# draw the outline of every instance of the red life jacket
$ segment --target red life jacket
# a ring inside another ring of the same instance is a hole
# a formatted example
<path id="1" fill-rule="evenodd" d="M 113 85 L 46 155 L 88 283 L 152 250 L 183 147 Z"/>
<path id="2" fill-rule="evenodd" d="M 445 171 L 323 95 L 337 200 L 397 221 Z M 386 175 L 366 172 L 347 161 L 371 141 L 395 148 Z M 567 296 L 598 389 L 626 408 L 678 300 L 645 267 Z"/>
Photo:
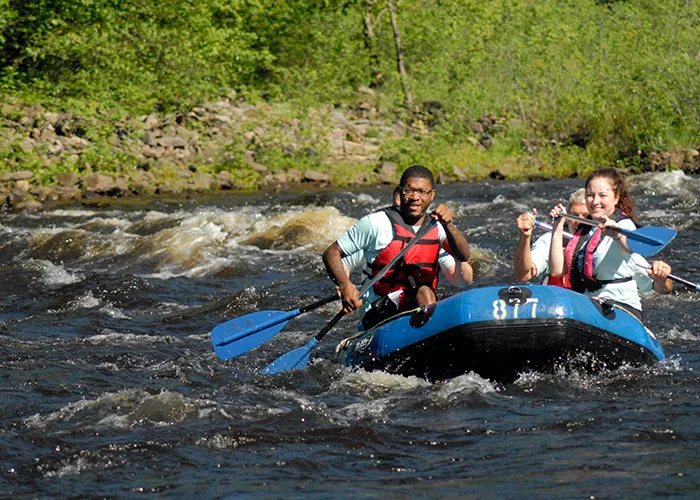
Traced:
<path id="1" fill-rule="evenodd" d="M 383 296 L 398 290 L 408 291 L 423 286 L 427 286 L 435 291 L 437 287 L 439 272 L 438 255 L 441 248 L 437 224 L 412 247 L 394 267 L 388 271 L 384 275 L 372 288 L 377 295 Z M 392 223 L 393 239 L 377 256 L 373 262 L 368 264 L 373 277 L 386 266 L 415 236 L 413 228 L 405 223 L 398 209 L 391 207 L 380 211 L 385 212 Z"/>
<path id="2" fill-rule="evenodd" d="M 568 274 L 563 274 L 565 275 L 554 277 L 556 276 L 548 275 L 546 282 L 547 285 L 556 286 L 563 287 L 561 288 L 571 289 L 571 285 Z M 566 244 L 564 244 L 562 248 L 566 249 Z"/>
<path id="3" fill-rule="evenodd" d="M 550 275 L 547 280 L 547 285 L 558 286 L 564 288 L 571 289 L 571 284 L 568 275 L 565 275 L 556 277 Z"/>
<path id="4" fill-rule="evenodd" d="M 582 292 L 587 291 L 591 292 L 600 289 L 604 284 L 626 282 L 633 279 L 631 276 L 612 280 L 599 280 L 594 277 L 594 254 L 602 238 L 602 231 L 596 231 L 586 243 L 585 237 L 594 227 L 587 225 L 583 225 L 576 232 L 565 248 L 565 260 L 568 271 L 568 278 L 572 289 L 578 292 Z M 616 209 L 611 218 L 618 222 L 628 218 L 624 213 Z M 576 257 L 582 248 L 583 247 L 583 264 L 580 268 Z"/>

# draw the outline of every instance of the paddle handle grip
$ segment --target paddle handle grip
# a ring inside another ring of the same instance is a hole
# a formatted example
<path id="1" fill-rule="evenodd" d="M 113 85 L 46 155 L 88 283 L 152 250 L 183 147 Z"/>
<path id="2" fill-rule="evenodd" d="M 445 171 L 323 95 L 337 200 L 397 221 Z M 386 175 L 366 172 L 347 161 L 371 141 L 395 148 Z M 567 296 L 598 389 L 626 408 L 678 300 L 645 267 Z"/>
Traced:
<path id="1" fill-rule="evenodd" d="M 700 285 L 689 281 L 679 277 L 672 274 L 667 274 L 667 278 L 695 289 L 695 291 L 700 291 Z M 635 264 L 640 267 L 644 269 L 649 269 L 652 267 L 649 265 L 646 266 L 638 263 Z"/>
<path id="2" fill-rule="evenodd" d="M 551 225 L 535 220 L 534 223 L 537 226 L 549 231 L 553 231 L 553 227 Z M 563 231 L 563 236 L 569 239 L 571 239 L 575 236 L 570 233 L 566 231 Z"/>
<path id="3" fill-rule="evenodd" d="M 697 284 L 676 276 L 671 274 L 670 273 L 667 277 L 673 281 L 683 284 L 687 286 L 696 289 L 694 290 L 700 292 L 700 284 Z"/>

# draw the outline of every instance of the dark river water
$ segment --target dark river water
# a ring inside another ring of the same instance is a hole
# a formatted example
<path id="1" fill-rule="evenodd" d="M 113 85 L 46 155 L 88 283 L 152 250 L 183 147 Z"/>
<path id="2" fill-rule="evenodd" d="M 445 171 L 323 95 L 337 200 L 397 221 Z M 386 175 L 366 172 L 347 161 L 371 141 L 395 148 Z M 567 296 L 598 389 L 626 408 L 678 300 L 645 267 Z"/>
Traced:
<path id="1" fill-rule="evenodd" d="M 258 372 L 280 354 L 302 346 L 336 314 L 337 302 L 294 319 L 275 338 L 243 356 L 226 361 L 216 358 L 209 339 L 211 328 L 236 316 L 267 309 L 290 310 L 334 293 L 321 263 L 320 252 L 357 218 L 389 202 L 391 187 L 359 190 L 317 190 L 218 197 L 211 199 L 61 208 L 37 215 L 0 213 L 0 495 L 4 497 L 181 497 L 360 498 L 447 497 L 550 498 L 697 497 L 700 490 L 700 294 L 679 284 L 672 295 L 644 294 L 645 321 L 661 342 L 668 359 L 654 366 L 590 374 L 567 369 L 555 374 L 524 373 L 513 383 L 503 384 L 470 374 L 439 383 L 378 372 L 351 371 L 330 361 L 336 342 L 355 331 L 357 316 L 348 315 L 322 340 L 308 369 L 269 377 Z M 436 200 L 451 205 L 474 250 L 475 286 L 511 283 L 517 215 L 533 206 L 544 212 L 584 183 L 581 179 L 537 183 L 489 182 L 439 186 Z M 675 172 L 632 177 L 633 193 L 644 223 L 678 229 L 677 238 L 660 254 L 680 277 L 700 282 L 700 180 Z M 441 282 L 439 295 L 456 292 Z"/>

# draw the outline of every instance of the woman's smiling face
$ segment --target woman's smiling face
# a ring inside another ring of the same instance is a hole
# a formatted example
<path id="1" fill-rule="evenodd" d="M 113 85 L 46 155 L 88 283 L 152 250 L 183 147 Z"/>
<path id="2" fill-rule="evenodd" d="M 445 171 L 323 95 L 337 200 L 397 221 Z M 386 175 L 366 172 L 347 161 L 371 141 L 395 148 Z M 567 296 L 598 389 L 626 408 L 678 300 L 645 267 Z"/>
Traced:
<path id="1" fill-rule="evenodd" d="M 600 220 L 604 216 L 610 217 L 614 212 L 620 197 L 616 194 L 613 187 L 607 178 L 601 177 L 596 177 L 589 182 L 586 188 L 586 204 L 590 215 L 593 219 Z"/>

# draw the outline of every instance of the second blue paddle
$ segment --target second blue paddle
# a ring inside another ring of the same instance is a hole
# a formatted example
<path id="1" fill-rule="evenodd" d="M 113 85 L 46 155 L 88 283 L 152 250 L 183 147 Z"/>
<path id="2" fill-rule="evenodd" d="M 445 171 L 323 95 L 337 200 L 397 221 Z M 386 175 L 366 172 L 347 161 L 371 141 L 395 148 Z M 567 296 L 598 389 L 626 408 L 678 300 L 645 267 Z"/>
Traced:
<path id="1" fill-rule="evenodd" d="M 627 245 L 632 252 L 637 253 L 645 257 L 652 256 L 664 249 L 677 235 L 677 231 L 669 228 L 656 226 L 646 226 L 635 230 L 631 230 L 620 228 L 609 228 L 607 229 L 616 231 L 627 237 Z M 600 224 L 594 220 L 564 213 L 560 216 L 591 226 L 597 226 Z"/>

